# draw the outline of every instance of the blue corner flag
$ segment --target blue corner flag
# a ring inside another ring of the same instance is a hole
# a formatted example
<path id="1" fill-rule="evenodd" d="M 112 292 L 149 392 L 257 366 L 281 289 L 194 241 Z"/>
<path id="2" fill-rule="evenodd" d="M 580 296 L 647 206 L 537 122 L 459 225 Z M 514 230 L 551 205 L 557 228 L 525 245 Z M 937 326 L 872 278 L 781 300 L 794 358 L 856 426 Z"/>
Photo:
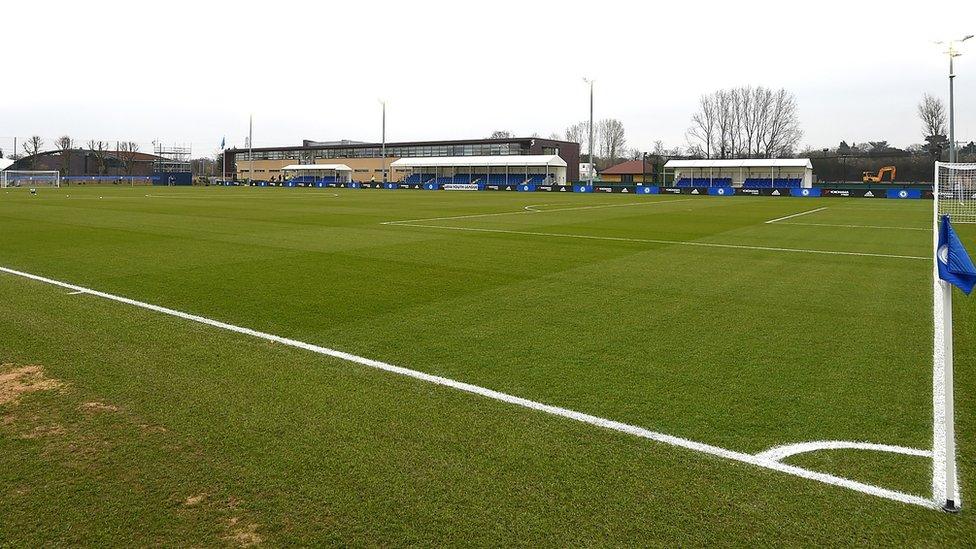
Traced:
<path id="1" fill-rule="evenodd" d="M 937 261 L 939 277 L 943 280 L 959 288 L 968 295 L 976 284 L 976 270 L 967 252 L 951 225 L 948 215 L 943 215 L 941 219 L 938 242 Z"/>

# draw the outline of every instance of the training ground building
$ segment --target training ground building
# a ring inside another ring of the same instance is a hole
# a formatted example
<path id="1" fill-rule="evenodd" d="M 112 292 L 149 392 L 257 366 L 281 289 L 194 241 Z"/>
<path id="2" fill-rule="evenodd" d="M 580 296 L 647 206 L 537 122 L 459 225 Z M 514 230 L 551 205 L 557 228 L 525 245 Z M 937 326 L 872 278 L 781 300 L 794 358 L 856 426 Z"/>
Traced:
<path id="1" fill-rule="evenodd" d="M 650 184 L 655 183 L 654 174 L 653 175 L 654 165 L 650 160 L 641 159 L 626 161 L 608 168 L 599 173 L 600 182 L 604 184 L 620 184 L 624 185 L 641 184 Z"/>
<path id="2" fill-rule="evenodd" d="M 490 139 L 399 142 L 386 142 L 384 159 L 382 144 L 347 141 L 327 142 L 304 141 L 301 146 L 228 149 L 223 153 L 228 178 L 238 181 L 286 182 L 296 176 L 314 178 L 321 172 L 329 180 L 357 182 L 403 182 L 409 178 L 425 183 L 424 177 L 469 181 L 482 176 L 485 180 L 510 182 L 541 181 L 560 184 L 579 180 L 579 143 L 530 137 Z M 329 165 L 329 170 L 316 170 L 315 165 Z"/>

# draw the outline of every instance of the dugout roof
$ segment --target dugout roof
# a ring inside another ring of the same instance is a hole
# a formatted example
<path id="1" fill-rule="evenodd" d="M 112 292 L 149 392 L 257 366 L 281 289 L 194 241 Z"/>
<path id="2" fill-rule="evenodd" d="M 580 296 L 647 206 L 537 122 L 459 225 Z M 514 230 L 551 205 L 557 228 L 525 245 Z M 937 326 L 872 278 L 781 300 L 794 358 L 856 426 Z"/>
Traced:
<path id="1" fill-rule="evenodd" d="M 810 159 L 804 158 L 798 159 L 712 159 L 690 160 L 670 160 L 666 162 L 665 168 L 775 168 L 802 168 L 812 170 L 813 168 Z"/>

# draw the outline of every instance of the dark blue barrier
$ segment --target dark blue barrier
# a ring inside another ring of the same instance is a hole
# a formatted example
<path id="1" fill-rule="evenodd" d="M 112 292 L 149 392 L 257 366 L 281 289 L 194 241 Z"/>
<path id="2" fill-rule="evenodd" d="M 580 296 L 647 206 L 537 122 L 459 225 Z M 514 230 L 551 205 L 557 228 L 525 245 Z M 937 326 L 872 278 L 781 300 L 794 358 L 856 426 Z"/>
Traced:
<path id="1" fill-rule="evenodd" d="M 731 196 L 735 194 L 735 190 L 731 187 L 708 187 L 708 194 L 714 196 Z"/>
<path id="2" fill-rule="evenodd" d="M 821 188 L 794 188 L 790 190 L 791 196 L 798 197 L 821 197 Z"/>
<path id="3" fill-rule="evenodd" d="M 886 197 L 890 199 L 922 199 L 922 191 L 919 189 L 887 189 Z"/>
<path id="4" fill-rule="evenodd" d="M 887 195 L 885 190 L 881 189 L 859 188 L 820 188 L 821 196 L 826 197 L 861 198 L 885 198 Z"/>
<path id="5" fill-rule="evenodd" d="M 517 190 L 521 192 L 531 192 L 535 191 L 535 185 L 531 184 L 521 184 L 517 186 Z"/>
<path id="6" fill-rule="evenodd" d="M 659 187 L 655 186 L 636 186 L 637 194 L 641 194 L 645 195 L 650 194 L 659 194 Z"/>
<path id="7" fill-rule="evenodd" d="M 346 188 L 350 188 L 357 189 L 361 188 L 361 186 L 359 182 L 350 182 L 346 184 Z"/>
<path id="8" fill-rule="evenodd" d="M 152 177 L 153 185 L 192 185 L 192 172 L 155 172 Z"/>
<path id="9" fill-rule="evenodd" d="M 685 194 L 698 195 L 707 194 L 709 187 L 658 187 L 660 194 Z"/>
<path id="10" fill-rule="evenodd" d="M 440 185 L 435 183 L 425 183 L 422 187 L 426 190 L 438 190 L 440 189 Z"/>
<path id="11" fill-rule="evenodd" d="M 558 185 L 544 184 L 542 185 L 535 185 L 535 192 L 568 192 L 573 189 L 564 185 Z"/>
<path id="12" fill-rule="evenodd" d="M 581 184 L 576 184 L 578 185 L 574 185 L 574 192 L 585 193 L 592 193 L 593 191 L 593 187 Z"/>

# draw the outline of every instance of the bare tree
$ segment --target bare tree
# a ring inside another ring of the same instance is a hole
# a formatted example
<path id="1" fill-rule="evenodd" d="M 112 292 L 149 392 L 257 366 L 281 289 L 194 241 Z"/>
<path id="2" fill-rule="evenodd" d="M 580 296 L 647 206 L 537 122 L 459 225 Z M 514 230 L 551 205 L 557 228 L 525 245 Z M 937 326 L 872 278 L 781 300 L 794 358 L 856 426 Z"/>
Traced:
<path id="1" fill-rule="evenodd" d="M 692 125 L 687 132 L 690 153 L 702 156 L 722 158 L 791 156 L 799 145 L 803 134 L 800 128 L 795 97 L 785 89 L 773 90 L 767 88 L 747 86 L 725 90 L 721 90 L 701 96 L 698 110 L 692 117 Z"/>
<path id="2" fill-rule="evenodd" d="M 61 161 L 61 176 L 67 176 L 70 168 L 70 162 L 72 150 L 74 147 L 74 141 L 69 135 L 63 135 L 55 140 L 54 145 L 60 153 Z"/>
<path id="3" fill-rule="evenodd" d="M 138 143 L 132 142 L 122 142 L 118 144 L 119 160 L 121 162 L 127 176 L 131 177 L 138 156 L 139 148 Z"/>
<path id="4" fill-rule="evenodd" d="M 558 133 L 554 132 L 552 132 L 548 137 L 548 139 L 558 141 L 562 140 L 562 139 Z"/>
<path id="5" fill-rule="evenodd" d="M 667 156 L 667 150 L 662 140 L 654 140 L 653 145 L 652 154 L 659 156 Z"/>
<path id="6" fill-rule="evenodd" d="M 946 135 L 946 123 L 947 119 L 945 106 L 942 100 L 926 93 L 917 107 L 918 116 L 922 123 L 922 135 L 924 139 L 933 136 Z"/>
<path id="7" fill-rule="evenodd" d="M 716 130 L 716 122 L 714 97 L 710 95 L 702 95 L 699 100 L 699 110 L 692 117 L 692 126 L 688 129 L 687 134 L 690 148 L 704 152 L 705 158 L 711 158 L 711 147 Z"/>
<path id="8" fill-rule="evenodd" d="M 782 89 L 773 92 L 771 106 L 767 111 L 767 123 L 765 135 L 763 156 L 767 158 L 792 156 L 799 144 L 803 134 L 800 128 L 795 98 L 793 94 Z"/>
<path id="9" fill-rule="evenodd" d="M 44 143 L 43 139 L 39 136 L 35 135 L 29 138 L 22 146 L 26 154 L 29 158 L 30 169 L 34 169 L 36 162 L 36 156 L 40 153 Z"/>
<path id="10" fill-rule="evenodd" d="M 740 157 L 752 157 L 758 131 L 757 117 L 758 113 L 756 106 L 758 99 L 757 94 L 751 86 L 745 86 L 739 88 L 738 98 L 739 102 L 737 107 L 739 111 L 738 116 L 738 129 L 740 133 L 736 155 Z"/>
<path id="11" fill-rule="evenodd" d="M 598 123 L 599 135 L 599 156 L 606 162 L 612 165 L 619 158 L 625 153 L 626 142 L 625 131 L 622 122 L 616 119 L 603 119 Z"/>
<path id="12" fill-rule="evenodd" d="M 497 130 L 492 132 L 492 134 L 488 137 L 491 139 L 504 139 L 511 138 L 512 136 L 511 132 L 504 130 Z"/>
<path id="13" fill-rule="evenodd" d="M 108 143 L 103 141 L 90 140 L 87 145 L 89 150 L 95 159 L 96 167 L 96 173 L 99 175 L 103 174 L 105 169 L 105 156 L 108 149 Z"/>
<path id="14" fill-rule="evenodd" d="M 735 141 L 732 135 L 734 123 L 733 114 L 734 108 L 732 103 L 734 96 L 729 91 L 723 90 L 715 91 L 713 102 L 715 109 L 715 132 L 714 137 L 715 141 L 712 145 L 712 149 L 719 159 L 725 159 L 734 156 L 734 151 L 731 144 Z"/>
<path id="15" fill-rule="evenodd" d="M 566 128 L 565 133 L 565 140 L 576 143 L 580 145 L 581 154 L 583 153 L 588 140 L 588 122 L 584 121 L 572 125 Z"/>

